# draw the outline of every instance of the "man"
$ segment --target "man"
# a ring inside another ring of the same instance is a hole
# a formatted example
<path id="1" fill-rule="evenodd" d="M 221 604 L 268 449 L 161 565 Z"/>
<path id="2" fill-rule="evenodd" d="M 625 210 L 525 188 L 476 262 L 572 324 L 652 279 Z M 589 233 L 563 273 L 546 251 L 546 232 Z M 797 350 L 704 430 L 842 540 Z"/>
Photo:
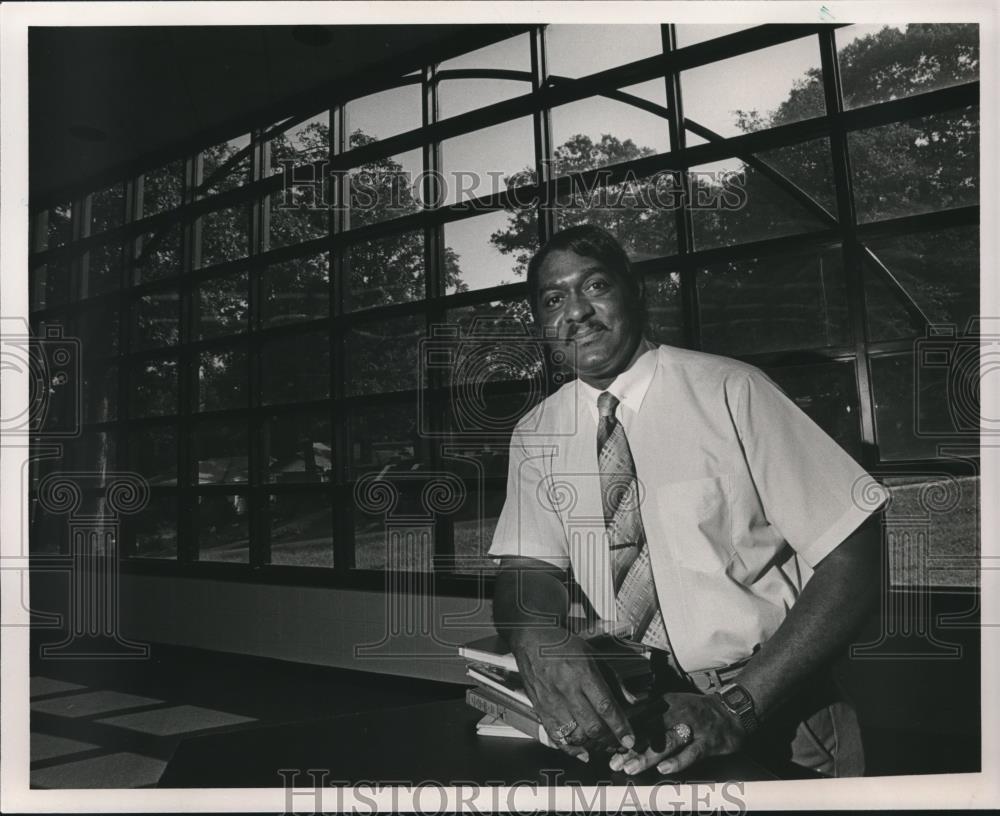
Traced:
<path id="1" fill-rule="evenodd" d="M 877 593 L 880 558 L 879 528 L 873 521 L 887 494 L 759 370 L 731 359 L 654 344 L 644 338 L 645 291 L 617 240 L 597 227 L 580 225 L 555 235 L 533 258 L 526 277 L 538 326 L 570 360 L 577 376 L 521 419 L 511 439 L 507 498 L 489 551 L 499 562 L 493 618 L 514 652 L 527 692 L 549 734 L 569 753 L 587 762 L 602 737 L 618 742 L 609 767 L 634 774 L 655 766 L 662 774 L 676 774 L 702 758 L 746 749 L 774 755 L 831 776 L 860 775 L 864 766 L 855 715 L 826 682 L 827 665 L 849 641 Z M 653 651 L 658 671 L 677 680 L 664 695 L 663 739 L 641 744 L 582 641 L 565 630 L 573 580 L 599 617 L 622 622 Z"/>

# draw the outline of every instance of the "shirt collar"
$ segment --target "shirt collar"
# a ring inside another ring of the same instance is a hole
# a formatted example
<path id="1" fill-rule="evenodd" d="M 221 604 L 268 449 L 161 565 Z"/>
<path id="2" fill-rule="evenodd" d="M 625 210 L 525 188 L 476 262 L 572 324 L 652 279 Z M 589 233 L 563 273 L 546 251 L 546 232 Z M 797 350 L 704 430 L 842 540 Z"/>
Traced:
<path id="1" fill-rule="evenodd" d="M 621 404 L 635 414 L 639 412 L 657 366 L 657 355 L 650 352 L 658 346 L 644 337 L 639 343 L 643 351 L 630 368 L 618 375 L 612 383 L 605 390 L 616 396 Z M 577 382 L 579 386 L 582 402 L 586 404 L 596 418 L 598 414 L 597 401 L 602 392 L 577 378 Z"/>

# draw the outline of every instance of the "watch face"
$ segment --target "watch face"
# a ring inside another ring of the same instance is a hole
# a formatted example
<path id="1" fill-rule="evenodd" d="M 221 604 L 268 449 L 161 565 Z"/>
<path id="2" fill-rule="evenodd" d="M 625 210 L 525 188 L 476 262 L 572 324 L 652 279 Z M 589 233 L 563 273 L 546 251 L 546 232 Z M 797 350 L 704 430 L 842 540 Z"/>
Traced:
<path id="1" fill-rule="evenodd" d="M 751 701 L 748 693 L 741 686 L 734 686 L 722 691 L 721 695 L 725 703 L 732 709 L 741 709 L 747 706 Z"/>

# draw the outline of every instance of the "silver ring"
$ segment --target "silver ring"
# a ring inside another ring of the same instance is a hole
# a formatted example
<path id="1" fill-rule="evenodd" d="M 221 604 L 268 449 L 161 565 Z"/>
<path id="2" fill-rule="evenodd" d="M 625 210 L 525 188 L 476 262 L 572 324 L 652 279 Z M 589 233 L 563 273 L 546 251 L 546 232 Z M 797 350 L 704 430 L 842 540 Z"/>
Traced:
<path id="1" fill-rule="evenodd" d="M 569 722 L 556 728 L 553 735 L 556 741 L 561 743 L 565 743 L 567 737 L 577 729 L 578 725 L 575 721 L 569 721 Z"/>
<path id="2" fill-rule="evenodd" d="M 682 744 L 686 745 L 690 743 L 693 737 L 693 732 L 690 726 L 685 723 L 678 723 L 671 728 L 677 735 Z"/>

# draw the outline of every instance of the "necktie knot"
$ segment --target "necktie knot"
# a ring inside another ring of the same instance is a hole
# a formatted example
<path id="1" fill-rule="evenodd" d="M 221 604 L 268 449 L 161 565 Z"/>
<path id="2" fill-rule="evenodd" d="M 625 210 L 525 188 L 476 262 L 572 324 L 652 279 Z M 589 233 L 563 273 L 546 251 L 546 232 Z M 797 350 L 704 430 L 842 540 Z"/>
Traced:
<path id="1" fill-rule="evenodd" d="M 599 413 L 601 418 L 614 417 L 616 409 L 619 403 L 619 399 L 613 394 L 609 392 L 602 392 L 599 396 L 597 402 Z"/>

